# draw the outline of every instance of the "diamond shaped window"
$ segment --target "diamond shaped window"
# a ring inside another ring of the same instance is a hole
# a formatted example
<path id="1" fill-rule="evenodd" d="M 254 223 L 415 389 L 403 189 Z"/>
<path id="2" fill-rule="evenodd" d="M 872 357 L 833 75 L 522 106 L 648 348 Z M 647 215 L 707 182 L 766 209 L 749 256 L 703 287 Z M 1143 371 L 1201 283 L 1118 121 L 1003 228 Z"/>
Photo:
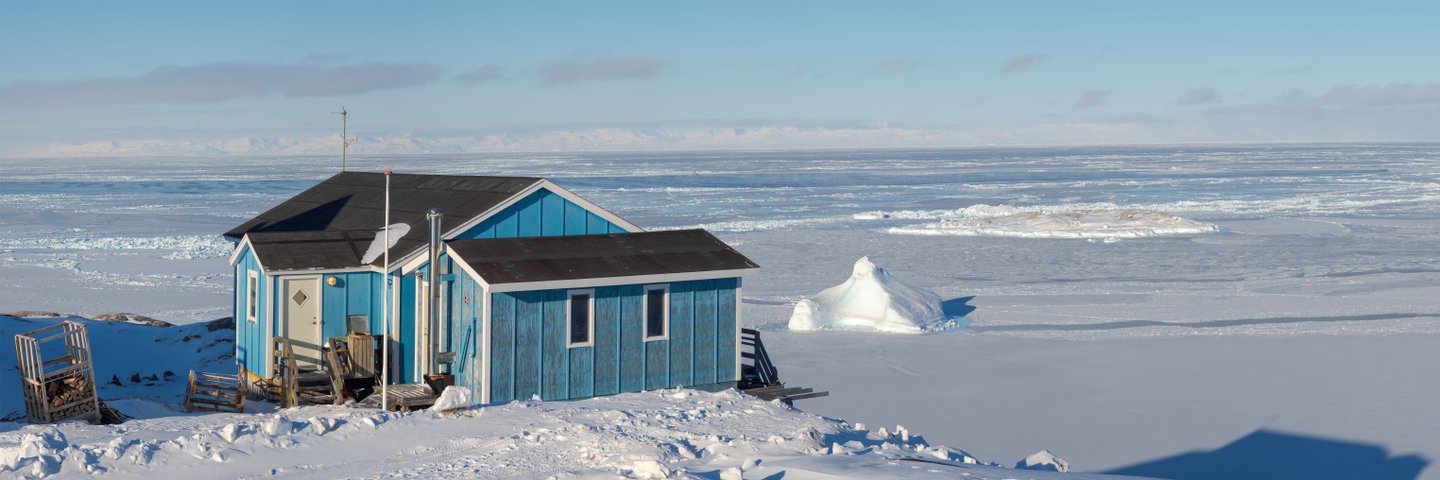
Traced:
<path id="1" fill-rule="evenodd" d="M 302 291 L 298 291 L 292 298 L 297 305 L 303 305 L 308 298 L 308 296 Z"/>

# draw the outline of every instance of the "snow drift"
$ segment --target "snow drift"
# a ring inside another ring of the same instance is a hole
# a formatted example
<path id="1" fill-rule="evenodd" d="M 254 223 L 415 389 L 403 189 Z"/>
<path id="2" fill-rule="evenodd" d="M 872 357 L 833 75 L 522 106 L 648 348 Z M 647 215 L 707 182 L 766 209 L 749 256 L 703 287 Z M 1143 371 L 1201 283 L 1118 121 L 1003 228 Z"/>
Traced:
<path id="1" fill-rule="evenodd" d="M 788 325 L 790 330 L 869 330 L 891 333 L 914 334 L 942 331 L 959 325 L 954 319 L 947 318 L 943 310 L 941 297 L 934 292 L 909 285 L 894 278 L 884 269 L 871 262 L 866 256 L 856 262 L 851 277 L 840 285 L 824 290 L 814 297 L 798 301 Z"/>

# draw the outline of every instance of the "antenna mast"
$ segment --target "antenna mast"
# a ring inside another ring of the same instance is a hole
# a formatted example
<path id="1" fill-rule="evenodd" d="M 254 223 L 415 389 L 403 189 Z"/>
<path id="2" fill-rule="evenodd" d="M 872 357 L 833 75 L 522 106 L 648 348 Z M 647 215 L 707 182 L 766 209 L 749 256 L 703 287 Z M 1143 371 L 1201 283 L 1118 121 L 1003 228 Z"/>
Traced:
<path id="1" fill-rule="evenodd" d="M 347 171 L 347 158 L 348 148 L 358 137 L 353 138 L 348 136 L 348 111 L 343 105 L 341 111 L 332 113 L 341 115 L 342 119 L 342 172 Z"/>

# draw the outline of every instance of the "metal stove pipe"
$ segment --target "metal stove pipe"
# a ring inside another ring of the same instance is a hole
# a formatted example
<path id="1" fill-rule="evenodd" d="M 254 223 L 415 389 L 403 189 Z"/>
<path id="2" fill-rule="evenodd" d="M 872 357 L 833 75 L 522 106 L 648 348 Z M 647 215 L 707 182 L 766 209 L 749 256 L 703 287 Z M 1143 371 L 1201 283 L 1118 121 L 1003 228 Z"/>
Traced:
<path id="1" fill-rule="evenodd" d="M 427 356 L 426 361 L 426 374 L 435 373 L 439 370 L 436 361 L 436 353 L 438 349 L 435 332 L 439 320 L 440 306 L 439 258 L 443 247 L 441 240 L 441 221 L 443 217 L 442 209 L 432 208 L 427 213 L 427 219 L 429 223 L 429 266 L 428 273 L 429 297 L 427 301 L 427 325 L 424 326 Z"/>

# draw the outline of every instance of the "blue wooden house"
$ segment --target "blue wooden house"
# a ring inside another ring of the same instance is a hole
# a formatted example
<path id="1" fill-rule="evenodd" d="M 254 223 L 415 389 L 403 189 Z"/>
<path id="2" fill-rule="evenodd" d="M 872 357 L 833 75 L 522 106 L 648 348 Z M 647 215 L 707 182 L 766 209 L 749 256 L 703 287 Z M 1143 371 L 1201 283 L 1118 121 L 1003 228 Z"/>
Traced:
<path id="1" fill-rule="evenodd" d="M 391 227 L 390 270 L 372 253 L 383 249 L 385 173 L 346 172 L 335 175 L 226 233 L 237 244 L 231 259 L 235 276 L 236 359 L 242 372 L 254 380 L 275 376 L 273 338 L 289 338 L 300 366 L 317 366 L 326 340 L 352 332 L 384 334 L 384 283 L 391 280 L 390 383 L 418 383 L 426 374 L 445 373 L 473 391 L 481 404 L 521 399 L 571 399 L 668 387 L 724 388 L 740 380 L 740 308 L 742 277 L 758 272 L 758 266 L 704 230 L 648 232 L 543 178 L 391 174 L 390 223 Z"/>

